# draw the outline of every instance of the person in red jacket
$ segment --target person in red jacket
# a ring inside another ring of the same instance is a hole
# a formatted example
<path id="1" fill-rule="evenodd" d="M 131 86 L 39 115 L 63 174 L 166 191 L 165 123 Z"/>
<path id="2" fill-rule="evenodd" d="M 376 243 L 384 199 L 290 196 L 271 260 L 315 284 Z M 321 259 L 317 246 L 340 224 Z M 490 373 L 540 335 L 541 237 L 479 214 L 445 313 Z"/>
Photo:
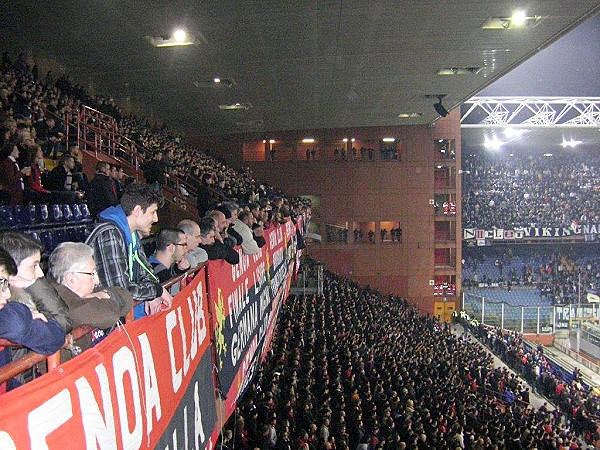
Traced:
<path id="1" fill-rule="evenodd" d="M 11 150 L 10 154 L 0 163 L 0 184 L 3 185 L 4 189 L 10 196 L 9 204 L 12 206 L 22 204 L 23 200 L 24 183 L 23 179 L 25 176 L 30 174 L 30 169 L 26 168 L 21 170 L 16 160 L 19 158 L 19 150 L 18 146 L 14 145 Z"/>

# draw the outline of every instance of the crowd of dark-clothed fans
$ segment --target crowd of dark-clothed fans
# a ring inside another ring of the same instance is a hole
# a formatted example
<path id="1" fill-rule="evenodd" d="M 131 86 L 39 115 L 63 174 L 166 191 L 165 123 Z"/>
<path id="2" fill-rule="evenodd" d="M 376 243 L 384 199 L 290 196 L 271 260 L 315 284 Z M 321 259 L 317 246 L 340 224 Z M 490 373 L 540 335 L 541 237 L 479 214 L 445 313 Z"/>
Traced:
<path id="1" fill-rule="evenodd" d="M 545 407 L 535 410 L 520 394 L 526 391 L 522 382 L 505 368 L 493 368 L 491 355 L 475 342 L 452 333 L 450 326 L 430 316 L 423 315 L 401 298 L 384 296 L 367 288 L 363 289 L 346 279 L 326 273 L 323 296 L 290 297 L 284 305 L 270 352 L 235 413 L 223 430 L 220 447 L 224 449 L 360 449 L 568 449 L 578 449 L 583 443 L 573 429 L 561 422 L 560 417 Z"/>
<path id="2" fill-rule="evenodd" d="M 487 286 L 496 285 L 509 289 L 516 286 L 535 287 L 541 297 L 551 300 L 555 304 L 588 302 L 588 294 L 597 296 L 600 285 L 600 259 L 597 252 L 597 244 L 567 244 L 559 246 L 538 245 L 491 247 L 467 247 L 463 249 L 464 272 L 467 276 L 463 279 L 463 287 L 478 287 L 481 282 Z M 486 268 L 493 260 L 495 269 L 493 274 L 487 273 Z M 517 268 L 512 261 L 520 261 Z"/>
<path id="3" fill-rule="evenodd" d="M 525 345 L 522 336 L 518 333 L 480 325 L 469 327 L 476 337 L 488 347 L 510 367 L 524 378 L 532 386 L 533 392 L 537 392 L 545 397 L 558 407 L 556 416 L 564 416 L 564 420 L 577 435 L 584 436 L 587 442 L 599 439 L 596 434 L 597 421 L 600 411 L 600 397 L 597 392 L 583 382 L 580 371 L 576 366 L 571 373 L 550 362 L 544 354 L 543 345 Z"/>
<path id="4" fill-rule="evenodd" d="M 567 227 L 579 224 L 600 222 L 600 214 L 597 207 L 600 203 L 600 155 L 596 149 L 591 150 L 577 149 L 577 151 L 562 149 L 553 153 L 532 150 L 510 153 L 507 149 L 496 152 L 465 152 L 462 163 L 463 177 L 463 198 L 462 207 L 464 228 L 492 229 L 494 227 L 505 229 L 512 229 L 518 227 Z"/>
<path id="5" fill-rule="evenodd" d="M 4 52 L 2 60 L 0 86 L 0 123 L 2 134 L 0 159 L 5 162 L 11 154 L 19 168 L 7 178 L 5 170 L 1 182 L 4 203 L 13 205 L 25 203 L 70 203 L 81 200 L 83 194 L 90 186 L 82 168 L 83 155 L 75 144 L 74 126 L 67 132 L 60 119 L 76 124 L 79 111 L 84 104 L 115 118 L 118 133 L 134 141 L 141 149 L 147 161 L 141 168 L 151 167 L 144 175 L 152 175 L 151 183 L 166 184 L 169 177 L 177 176 L 198 190 L 196 198 L 201 216 L 217 203 L 230 200 L 246 204 L 264 197 L 283 196 L 283 193 L 254 179 L 248 168 L 237 171 L 198 149 L 183 142 L 180 136 L 171 134 L 166 125 L 131 116 L 124 115 L 111 97 L 89 95 L 84 88 L 71 80 L 67 74 L 56 79 L 50 70 L 45 76 L 40 76 L 38 68 L 20 55 L 13 61 L 9 52 Z M 58 159 L 73 155 L 74 167 L 62 160 L 57 165 L 60 177 L 51 178 L 42 157 Z M 181 185 L 179 193 L 187 197 L 192 195 Z M 13 168 L 14 162 L 6 161 L 7 167 Z M 152 162 L 156 154 L 158 162 Z M 67 147 L 67 137 L 71 141 Z"/>

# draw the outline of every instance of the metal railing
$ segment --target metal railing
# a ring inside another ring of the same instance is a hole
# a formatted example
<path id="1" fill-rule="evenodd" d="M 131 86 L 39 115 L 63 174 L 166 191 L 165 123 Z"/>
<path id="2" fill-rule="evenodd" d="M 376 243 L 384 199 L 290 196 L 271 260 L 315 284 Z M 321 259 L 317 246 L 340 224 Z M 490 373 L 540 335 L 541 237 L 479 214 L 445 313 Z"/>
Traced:
<path id="1" fill-rule="evenodd" d="M 75 329 L 66 336 L 65 343 L 61 349 L 51 355 L 46 355 L 33 352 L 28 353 L 20 358 L 0 367 L 0 384 L 5 382 L 16 376 L 37 365 L 45 363 L 48 372 L 59 366 L 61 362 L 61 350 L 69 348 L 75 342 L 83 338 L 93 331 L 95 327 L 88 325 L 84 325 Z M 204 263 L 192 269 L 190 269 L 182 274 L 167 281 L 162 285 L 167 289 L 179 283 L 180 291 L 187 286 L 189 280 L 195 276 L 207 263 Z M 4 339 L 0 339 L 0 347 L 24 348 L 20 345 Z M 126 322 L 133 322 L 133 310 L 126 316 Z"/>

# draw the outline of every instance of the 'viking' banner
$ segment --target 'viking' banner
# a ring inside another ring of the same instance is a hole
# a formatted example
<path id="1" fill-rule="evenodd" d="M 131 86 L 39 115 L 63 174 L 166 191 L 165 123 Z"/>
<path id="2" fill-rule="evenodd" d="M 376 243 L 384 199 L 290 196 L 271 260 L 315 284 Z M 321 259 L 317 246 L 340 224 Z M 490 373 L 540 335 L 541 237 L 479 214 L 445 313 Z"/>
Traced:
<path id="1" fill-rule="evenodd" d="M 90 448 L 97 449 L 212 448 L 211 436 L 217 422 L 213 382 L 208 315 L 205 284 L 205 269 L 202 269 L 190 284 L 174 299 L 173 308 L 161 314 L 136 321 L 116 330 L 97 346 L 87 351 L 40 378 L 0 397 L 0 449 Z"/>
<path id="2" fill-rule="evenodd" d="M 217 374 L 221 391 L 226 396 L 225 415 L 229 416 L 234 409 L 236 401 L 245 390 L 264 351 L 270 342 L 281 301 L 287 296 L 296 258 L 296 229 L 293 223 L 289 221 L 284 224 L 265 232 L 266 245 L 255 255 L 244 255 L 240 248 L 240 264 L 230 265 L 223 261 L 210 261 L 208 266 L 210 305 L 213 323 L 213 331 L 215 342 Z"/>

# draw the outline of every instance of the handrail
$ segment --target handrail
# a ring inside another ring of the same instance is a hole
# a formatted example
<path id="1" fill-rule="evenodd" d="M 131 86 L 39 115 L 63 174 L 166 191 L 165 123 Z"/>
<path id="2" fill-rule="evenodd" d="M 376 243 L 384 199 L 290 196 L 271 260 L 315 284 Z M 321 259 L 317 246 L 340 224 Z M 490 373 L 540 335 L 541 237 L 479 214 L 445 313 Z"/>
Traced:
<path id="1" fill-rule="evenodd" d="M 113 117 L 88 106 L 82 106 L 78 118 L 78 142 L 81 149 L 94 152 L 97 156 L 99 152 L 106 153 L 134 171 L 137 179 L 142 165 L 151 156 L 149 151 L 127 137 L 120 133 L 117 123 Z M 199 179 L 190 173 L 185 178 L 171 175 L 166 179 L 166 186 L 176 191 L 178 197 L 183 198 L 181 188 L 182 186 L 192 197 L 198 195 L 196 186 L 200 183 Z M 209 187 L 209 190 L 225 201 L 231 200 L 222 193 Z M 88 122 L 93 121 L 108 121 L 109 129 Z M 86 129 L 92 131 L 93 135 L 91 140 L 87 135 Z M 130 156 L 130 161 L 124 156 Z"/>
<path id="2" fill-rule="evenodd" d="M 0 384 L 5 382 L 36 365 L 46 360 L 48 361 L 48 371 L 52 370 L 60 364 L 60 354 L 61 350 L 67 348 L 74 342 L 84 337 L 97 328 L 89 325 L 83 325 L 73 330 L 67 337 L 66 335 L 65 344 L 58 351 L 51 355 L 46 355 L 33 352 L 30 352 L 20 358 L 0 367 Z M 189 276 L 195 276 L 207 263 L 205 262 L 197 266 L 188 270 L 184 273 L 172 278 L 163 284 L 163 287 L 168 288 L 179 282 L 181 289 L 188 285 Z M 0 339 L 0 347 L 25 348 L 21 345 L 5 339 Z M 128 314 L 127 323 L 130 319 Z"/>

